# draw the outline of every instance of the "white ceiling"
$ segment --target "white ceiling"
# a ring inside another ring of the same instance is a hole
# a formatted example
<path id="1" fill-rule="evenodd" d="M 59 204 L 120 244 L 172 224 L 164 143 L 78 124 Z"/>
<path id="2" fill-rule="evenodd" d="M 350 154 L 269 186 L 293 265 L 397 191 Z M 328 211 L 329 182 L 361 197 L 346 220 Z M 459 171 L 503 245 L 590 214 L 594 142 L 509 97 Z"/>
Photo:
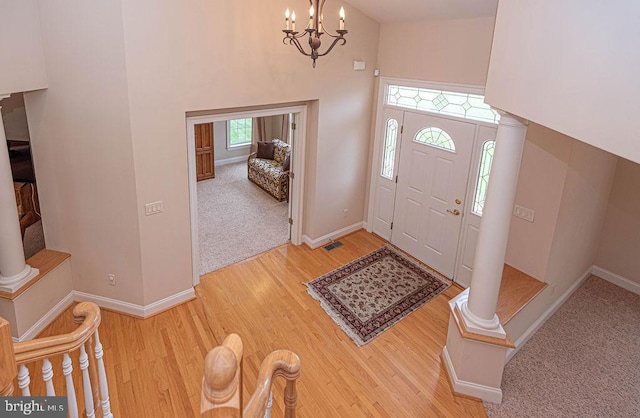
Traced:
<path id="1" fill-rule="evenodd" d="M 495 17 L 498 0 L 347 0 L 347 2 L 373 19 L 381 23 L 402 22 L 455 19 L 486 17 Z"/>

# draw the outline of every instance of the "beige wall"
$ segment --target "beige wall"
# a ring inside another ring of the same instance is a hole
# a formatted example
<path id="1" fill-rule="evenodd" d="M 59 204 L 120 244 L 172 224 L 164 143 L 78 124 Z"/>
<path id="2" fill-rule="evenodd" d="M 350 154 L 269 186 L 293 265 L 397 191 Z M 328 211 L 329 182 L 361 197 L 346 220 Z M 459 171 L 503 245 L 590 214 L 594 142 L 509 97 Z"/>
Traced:
<path id="1" fill-rule="evenodd" d="M 6 136 L 7 140 L 18 140 L 29 141 L 30 139 L 26 112 L 23 95 L 22 93 L 16 93 L 11 95 L 11 96 L 0 101 L 1 111 Z"/>
<path id="2" fill-rule="evenodd" d="M 388 23 L 381 25 L 378 64 L 382 76 L 431 81 L 478 85 L 485 86 L 494 26 L 494 18 L 480 18 L 478 19 L 467 19 L 404 23 Z"/>
<path id="3" fill-rule="evenodd" d="M 640 258 L 637 253 L 640 246 L 640 194 L 638 190 L 640 183 L 640 165 L 621 158 L 618 163 L 616 170 L 605 222 L 601 236 L 599 252 L 596 261 L 596 265 L 635 282 L 640 284 Z"/>
<path id="4" fill-rule="evenodd" d="M 533 223 L 516 217 L 512 218 L 506 257 L 507 263 L 539 280 L 544 280 L 564 188 L 572 148 L 575 140 L 545 127 L 531 123 L 528 128 L 518 181 L 515 204 L 535 210 L 535 218 Z"/>
<path id="5" fill-rule="evenodd" d="M 371 70 L 377 59 L 378 24 L 346 4 L 348 39 L 346 46 L 337 46 L 329 55 L 318 60 L 317 68 L 313 69 L 309 58 L 303 56 L 292 46 L 283 46 L 281 29 L 284 25 L 284 10 L 292 4 L 283 0 L 266 2 L 254 0 L 243 2 L 201 1 L 190 1 L 187 13 L 187 110 L 191 111 L 293 102 L 317 101 L 317 112 L 310 112 L 310 118 L 317 117 L 317 121 L 310 120 L 311 126 L 318 126 L 307 135 L 307 177 L 305 181 L 305 216 L 303 233 L 313 239 L 363 220 L 367 159 L 370 134 L 369 124 L 373 99 L 373 77 L 371 71 L 352 71 L 353 59 L 365 60 Z M 325 10 L 339 9 L 340 2 L 328 0 Z M 327 21 L 329 27 L 334 28 L 338 23 Z M 343 209 L 349 209 L 347 218 L 343 217 Z"/>
<path id="6" fill-rule="evenodd" d="M 185 84 L 184 37 L 185 14 L 183 2 L 160 2 L 148 1 L 122 1 L 122 9 L 127 79 L 136 185 L 136 210 L 140 227 L 140 239 L 144 301 L 145 305 L 187 289 L 192 286 L 191 244 L 188 183 L 186 130 L 184 88 Z M 164 212 L 156 215 L 145 216 L 144 205 L 156 201 L 163 201 Z"/>
<path id="7" fill-rule="evenodd" d="M 498 6 L 495 33 L 487 82 L 486 97 L 487 103 L 639 163 L 640 151 L 635 134 L 640 131 L 640 101 L 628 99 L 639 96 L 640 55 L 638 51 L 640 2 L 634 1 L 617 2 L 614 8 L 610 2 L 573 0 L 546 1 L 501 0 Z"/>
<path id="8" fill-rule="evenodd" d="M 49 90 L 26 94 L 26 106 L 32 128 L 34 151 L 39 180 L 42 173 L 41 198 L 47 241 L 51 248 L 73 253 L 74 289 L 137 304 L 146 305 L 191 287 L 191 258 L 185 113 L 189 111 L 296 102 L 311 102 L 308 127 L 305 213 L 315 215 L 306 217 L 302 231 L 312 239 L 362 220 L 373 83 L 371 72 L 354 72 L 351 67 L 354 57 L 375 63 L 379 25 L 358 12 L 347 9 L 350 31 L 347 45 L 320 59 L 314 70 L 309 59 L 281 43 L 282 10 L 289 6 L 284 2 L 228 2 L 224 1 L 158 2 L 149 0 L 136 2 L 81 3 L 71 7 L 63 1 L 41 1 L 39 6 Z M 163 200 L 164 212 L 149 217 L 144 214 L 145 203 Z M 117 286 L 107 286 L 107 273 L 117 274 Z M 349 217 L 343 218 L 342 208 L 349 208 Z M 340 7 L 331 1 L 325 7 Z"/>
<path id="9" fill-rule="evenodd" d="M 553 228 L 553 234 L 544 279 L 548 286 L 542 293 L 520 311 L 505 327 L 511 338 L 517 339 L 553 304 L 580 278 L 587 273 L 596 260 L 600 234 L 604 222 L 617 160 L 616 156 L 577 140 L 572 140 L 570 153 L 556 222 Z M 545 183 L 539 182 L 538 188 L 546 187 Z"/>
<path id="10" fill-rule="evenodd" d="M 47 87 L 47 77 L 45 69 L 41 34 L 38 13 L 38 8 L 36 0 L 0 0 L 0 95 L 39 89 Z"/>
<path id="11" fill-rule="evenodd" d="M 77 2 L 70 8 L 67 1 L 50 1 L 39 2 L 43 47 L 49 84 L 49 89 L 24 94 L 32 139 L 32 149 L 37 175 L 45 236 L 48 248 L 72 253 L 73 289 L 137 304 L 143 304 L 142 271 L 135 168 L 133 154 L 121 9 L 119 2 Z M 117 286 L 108 286 L 108 273 L 116 274 Z"/>

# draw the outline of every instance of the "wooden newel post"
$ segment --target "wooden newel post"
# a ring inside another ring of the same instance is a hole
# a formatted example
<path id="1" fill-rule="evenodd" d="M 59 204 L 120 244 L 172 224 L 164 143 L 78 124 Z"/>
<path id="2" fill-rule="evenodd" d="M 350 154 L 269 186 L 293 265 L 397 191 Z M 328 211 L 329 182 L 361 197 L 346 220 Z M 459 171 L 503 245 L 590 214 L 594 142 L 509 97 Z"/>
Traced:
<path id="1" fill-rule="evenodd" d="M 203 417 L 242 417 L 242 377 L 243 345 L 238 335 L 232 334 L 225 339 L 222 346 L 216 347 L 209 352 L 205 359 L 201 404 L 201 413 Z"/>
<path id="2" fill-rule="evenodd" d="M 17 375 L 17 369 L 14 350 L 12 337 L 9 323 L 4 319 L 0 317 L 0 396 L 9 396 L 13 395 L 14 387 L 14 380 Z"/>

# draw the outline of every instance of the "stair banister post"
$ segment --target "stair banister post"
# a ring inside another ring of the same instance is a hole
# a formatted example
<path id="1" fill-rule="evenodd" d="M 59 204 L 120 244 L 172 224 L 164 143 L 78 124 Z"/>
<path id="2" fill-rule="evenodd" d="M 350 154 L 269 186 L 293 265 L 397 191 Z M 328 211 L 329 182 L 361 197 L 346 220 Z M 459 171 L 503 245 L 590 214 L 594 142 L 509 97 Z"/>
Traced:
<path id="1" fill-rule="evenodd" d="M 0 396 L 12 396 L 14 388 L 13 382 L 17 375 L 17 368 L 16 364 L 10 325 L 6 320 L 0 317 Z"/>

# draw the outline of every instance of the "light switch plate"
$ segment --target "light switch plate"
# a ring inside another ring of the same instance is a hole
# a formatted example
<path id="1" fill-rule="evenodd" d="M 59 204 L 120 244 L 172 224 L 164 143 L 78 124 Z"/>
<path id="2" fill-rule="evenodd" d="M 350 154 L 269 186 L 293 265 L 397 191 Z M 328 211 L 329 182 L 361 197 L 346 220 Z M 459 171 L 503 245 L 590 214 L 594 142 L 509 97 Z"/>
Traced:
<path id="1" fill-rule="evenodd" d="M 145 205 L 145 215 L 147 216 L 159 213 L 163 211 L 163 202 L 161 201 L 156 201 L 158 202 L 154 202 L 146 204 Z"/>
<path id="2" fill-rule="evenodd" d="M 516 205 L 515 204 L 514 211 L 514 216 L 525 220 L 533 223 L 535 218 L 535 211 L 531 209 L 522 206 Z"/>

